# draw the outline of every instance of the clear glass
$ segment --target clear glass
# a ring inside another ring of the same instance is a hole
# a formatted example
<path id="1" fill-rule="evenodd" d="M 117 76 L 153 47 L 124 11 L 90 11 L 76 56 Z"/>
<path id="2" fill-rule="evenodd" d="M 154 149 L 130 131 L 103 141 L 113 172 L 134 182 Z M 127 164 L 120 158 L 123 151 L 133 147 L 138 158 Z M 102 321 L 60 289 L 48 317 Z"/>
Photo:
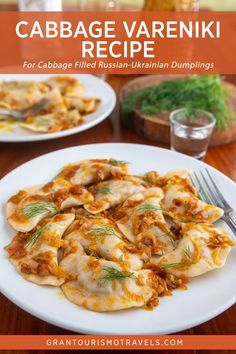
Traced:
<path id="1" fill-rule="evenodd" d="M 173 150 L 193 157 L 201 160 L 205 157 L 209 143 L 211 135 L 213 131 L 216 121 L 215 117 L 209 112 L 202 110 L 197 109 L 195 110 L 191 109 L 191 111 L 185 108 L 174 111 L 170 114 L 171 136 L 171 150 Z"/>
<path id="2" fill-rule="evenodd" d="M 20 11 L 62 11 L 62 0 L 18 0 L 18 6 Z"/>

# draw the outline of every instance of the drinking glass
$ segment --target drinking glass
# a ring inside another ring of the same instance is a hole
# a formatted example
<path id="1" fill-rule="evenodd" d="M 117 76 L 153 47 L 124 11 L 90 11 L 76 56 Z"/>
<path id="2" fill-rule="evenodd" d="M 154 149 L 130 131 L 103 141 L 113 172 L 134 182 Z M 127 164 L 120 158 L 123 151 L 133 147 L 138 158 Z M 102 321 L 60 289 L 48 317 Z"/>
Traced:
<path id="1" fill-rule="evenodd" d="M 62 0 L 18 0 L 18 6 L 20 11 L 62 11 Z"/>
<path id="2" fill-rule="evenodd" d="M 205 156 L 209 143 L 211 135 L 213 131 L 216 121 L 215 117 L 209 112 L 199 109 L 188 109 L 184 108 L 175 111 L 170 114 L 171 136 L 171 150 L 186 154 L 195 158 L 202 160 Z"/>

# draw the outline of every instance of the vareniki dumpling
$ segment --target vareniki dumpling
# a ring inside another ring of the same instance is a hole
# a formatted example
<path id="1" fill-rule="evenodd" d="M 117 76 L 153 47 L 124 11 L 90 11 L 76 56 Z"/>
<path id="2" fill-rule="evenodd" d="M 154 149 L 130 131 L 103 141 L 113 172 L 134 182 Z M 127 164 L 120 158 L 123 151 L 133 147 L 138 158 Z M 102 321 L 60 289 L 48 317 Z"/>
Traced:
<path id="1" fill-rule="evenodd" d="M 182 237 L 176 249 L 160 258 L 158 262 L 160 268 L 166 271 L 166 272 L 174 274 L 178 276 L 195 277 L 217 268 L 224 266 L 228 254 L 234 244 L 228 234 L 223 228 L 217 227 L 211 224 L 200 224 L 188 223 L 183 225 L 182 233 Z"/>
<path id="2" fill-rule="evenodd" d="M 180 170 L 174 170 L 165 175 L 162 179 L 163 185 L 162 189 L 164 193 L 164 197 L 161 204 L 166 213 L 176 219 L 182 222 L 202 222 L 213 223 L 219 219 L 223 216 L 223 210 L 213 205 L 209 205 L 203 201 L 199 199 L 197 192 L 194 187 L 187 178 L 189 172 Z"/>
<path id="3" fill-rule="evenodd" d="M 115 261 L 122 265 L 126 270 L 140 270 L 143 265 L 141 258 L 135 251 L 135 247 L 131 244 L 129 244 L 123 240 L 123 236 L 113 222 L 106 218 L 97 216 L 98 217 L 91 217 L 81 216 L 80 219 L 75 221 L 68 230 L 65 239 L 66 241 L 70 241 L 70 248 L 73 242 L 78 243 L 83 247 L 87 254 L 103 258 L 107 260 Z"/>
<path id="4" fill-rule="evenodd" d="M 86 255 L 81 248 L 79 243 L 76 251 L 67 255 L 60 264 L 63 270 L 74 278 L 62 285 L 63 292 L 68 299 L 72 302 L 87 309 L 99 312 L 112 311 L 136 307 L 141 307 L 146 305 L 158 296 L 156 291 L 158 280 L 154 273 L 149 270 L 144 270 L 129 272 L 123 270 L 122 266 L 115 262 L 105 260 Z"/>
<path id="5" fill-rule="evenodd" d="M 153 255 L 162 255 L 173 250 L 175 246 L 175 238 L 164 218 L 160 203 L 164 196 L 162 189 L 153 187 L 147 189 L 128 198 L 123 205 L 117 212 L 118 216 L 117 226 L 129 240 L 150 256 Z"/>
<path id="6" fill-rule="evenodd" d="M 73 206 L 79 206 L 92 201 L 94 197 L 83 187 L 79 185 L 60 189 L 58 190 L 54 189 L 52 193 L 52 188 L 47 186 L 31 188 L 18 192 L 19 193 L 8 200 L 6 212 L 8 221 L 15 230 L 22 232 L 29 232 L 43 219 L 48 216 L 58 213 L 60 211 Z"/>
<path id="7" fill-rule="evenodd" d="M 127 163 L 122 161 L 118 161 L 114 159 L 93 159 L 91 160 L 87 160 L 65 166 L 59 174 L 56 179 L 59 183 L 62 179 L 68 181 L 72 184 L 90 185 L 91 184 L 100 182 L 112 177 L 115 178 L 120 178 L 128 173 L 127 167 Z"/>
<path id="8" fill-rule="evenodd" d="M 62 237 L 65 231 L 74 220 L 74 214 L 59 214 L 51 218 L 44 220 L 35 230 L 30 233 L 18 233 L 6 248 L 9 259 L 21 275 L 27 280 L 39 284 L 58 286 L 64 282 L 67 274 L 59 268 L 57 259 L 58 257 L 57 251 L 62 245 Z"/>
<path id="9" fill-rule="evenodd" d="M 145 190 L 141 180 L 137 178 L 127 178 L 125 179 L 115 179 L 99 183 L 93 187 L 91 191 L 94 195 L 94 201 L 91 203 L 84 206 L 85 209 L 92 214 L 97 214 L 124 202 L 127 198 L 136 193 L 141 192 Z"/>

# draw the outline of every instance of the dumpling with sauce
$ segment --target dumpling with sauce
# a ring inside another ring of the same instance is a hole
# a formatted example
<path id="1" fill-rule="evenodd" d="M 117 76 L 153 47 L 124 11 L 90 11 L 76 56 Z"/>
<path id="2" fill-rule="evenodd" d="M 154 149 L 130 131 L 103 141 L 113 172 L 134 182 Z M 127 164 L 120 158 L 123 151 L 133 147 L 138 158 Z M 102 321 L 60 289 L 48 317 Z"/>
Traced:
<path id="1" fill-rule="evenodd" d="M 69 181 L 72 184 L 76 184 L 89 185 L 93 183 L 97 183 L 108 179 L 112 177 L 115 178 L 121 178 L 128 173 L 127 163 L 124 161 L 118 161 L 114 159 L 94 159 L 90 160 L 85 160 L 80 162 L 67 165 L 63 169 L 58 175 L 55 182 L 63 180 Z"/>
<path id="2" fill-rule="evenodd" d="M 164 218 L 160 203 L 164 196 L 162 190 L 156 187 L 149 188 L 128 198 L 117 213 L 118 220 L 117 221 L 117 225 L 121 232 L 126 236 L 128 240 L 135 244 L 149 256 L 154 255 L 162 255 L 165 253 L 170 252 L 175 248 L 176 240 Z"/>
<path id="3" fill-rule="evenodd" d="M 223 216 L 223 210 L 218 207 L 213 205 L 209 205 L 205 202 L 199 199 L 199 197 L 195 188 L 190 182 L 188 178 L 189 172 L 185 170 L 172 170 L 165 175 L 162 179 L 163 184 L 162 189 L 164 193 L 164 197 L 161 204 L 166 213 L 172 217 L 182 222 L 202 222 L 213 223 L 219 219 Z"/>
<path id="4" fill-rule="evenodd" d="M 127 270 L 139 270 L 143 267 L 143 262 L 137 252 L 137 250 L 133 245 L 128 243 L 124 240 L 122 235 L 114 223 L 109 219 L 99 216 L 94 217 L 90 216 L 82 216 L 73 223 L 66 233 L 65 240 L 70 246 L 74 243 L 80 243 L 87 254 L 117 262 L 124 268 Z"/>
<path id="5" fill-rule="evenodd" d="M 129 197 L 136 193 L 141 192 L 145 190 L 144 184 L 142 180 L 138 178 L 132 177 L 127 177 L 124 179 L 114 179 L 107 181 L 99 183 L 91 188 L 90 190 L 94 196 L 94 200 L 92 203 L 84 205 L 85 209 L 92 214 L 97 214 L 118 205 L 118 204 L 122 203 Z"/>
<path id="6" fill-rule="evenodd" d="M 211 270 L 223 267 L 226 261 L 228 255 L 231 249 L 234 244 L 225 229 L 210 224 L 204 223 L 194 224 L 196 223 L 186 223 L 188 224 L 183 224 L 182 237 L 176 249 L 160 258 L 157 262 L 160 268 L 169 273 L 179 276 L 195 277 L 205 273 Z"/>
<path id="7" fill-rule="evenodd" d="M 9 259 L 16 269 L 25 279 L 34 283 L 39 284 L 58 286 L 65 282 L 66 274 L 58 265 L 58 250 L 62 245 L 62 236 L 74 219 L 74 214 L 59 214 L 51 218 L 44 220 L 36 229 L 29 233 L 18 233 L 9 245 L 5 248 L 8 253 Z"/>
<path id="8" fill-rule="evenodd" d="M 128 308 L 137 307 L 149 306 L 149 304 L 157 304 L 158 292 L 157 294 L 158 282 L 158 278 L 151 270 L 130 271 L 126 271 L 122 266 L 115 262 L 105 260 L 86 255 L 78 241 L 76 250 L 74 246 L 71 252 L 65 256 L 60 265 L 64 271 L 70 275 L 73 279 L 68 281 L 62 285 L 62 289 L 66 297 L 72 302 L 80 306 L 93 311 L 100 312 L 114 311 Z"/>
<path id="9" fill-rule="evenodd" d="M 78 206 L 91 202 L 93 200 L 93 196 L 84 187 L 77 185 L 68 188 L 54 189 L 58 186 L 52 184 L 51 187 L 42 186 L 30 187 L 29 189 L 25 189 L 19 192 L 8 200 L 6 211 L 8 221 L 15 230 L 22 232 L 29 232 L 43 219 L 69 207 Z M 50 192 L 47 192 L 49 188 Z"/>

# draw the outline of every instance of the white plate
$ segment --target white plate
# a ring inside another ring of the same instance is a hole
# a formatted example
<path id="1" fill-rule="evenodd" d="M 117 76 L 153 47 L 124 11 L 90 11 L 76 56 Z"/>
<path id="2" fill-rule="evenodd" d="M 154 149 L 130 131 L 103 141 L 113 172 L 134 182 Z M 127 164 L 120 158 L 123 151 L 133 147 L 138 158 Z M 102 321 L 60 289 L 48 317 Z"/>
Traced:
<path id="1" fill-rule="evenodd" d="M 70 148 L 53 152 L 28 162 L 4 177 L 0 183 L 0 228 L 1 232 L 0 243 L 0 290 L 12 301 L 25 310 L 38 317 L 55 325 L 77 332 L 96 334 L 167 334 L 179 331 L 195 326 L 216 316 L 234 304 L 236 299 L 236 247 L 233 248 L 224 267 L 191 280 L 188 291 L 179 290 L 175 291 L 173 296 L 161 298 L 159 306 L 152 311 L 147 311 L 143 309 L 136 309 L 110 313 L 96 313 L 81 308 L 58 296 L 58 288 L 38 286 L 24 280 L 16 272 L 8 261 L 5 253 L 2 249 L 11 239 L 14 233 L 4 218 L 4 208 L 8 197 L 23 187 L 32 184 L 37 184 L 48 181 L 54 177 L 63 166 L 68 163 L 91 158 L 103 158 L 112 157 L 119 160 L 126 160 L 132 162 L 131 169 L 134 173 L 144 173 L 149 170 L 155 169 L 163 173 L 173 168 L 186 168 L 194 170 L 198 170 L 205 167 L 205 164 L 187 156 L 167 150 L 149 146 L 130 144 L 97 144 Z M 235 207 L 236 193 L 236 184 L 219 172 L 209 167 L 222 191 L 230 203 Z"/>
<path id="2" fill-rule="evenodd" d="M 110 115 L 114 108 L 116 103 L 116 96 L 114 91 L 108 83 L 98 77 L 91 75 L 73 74 L 75 75 L 69 75 L 79 80 L 84 85 L 84 97 L 89 97 L 90 96 L 101 99 L 101 103 L 98 108 L 94 113 L 88 115 L 85 122 L 77 127 L 58 132 L 46 134 L 32 132 L 22 128 L 15 124 L 12 132 L 7 132 L 0 129 L 0 142 L 21 142 L 38 141 L 54 139 L 71 135 L 84 131 L 98 124 Z M 22 80 L 27 81 L 39 81 L 48 79 L 51 76 L 59 76 L 57 75 L 35 74 L 29 74 L 25 75 L 21 74 L 16 75 L 10 74 L 0 75 L 0 81 Z"/>

